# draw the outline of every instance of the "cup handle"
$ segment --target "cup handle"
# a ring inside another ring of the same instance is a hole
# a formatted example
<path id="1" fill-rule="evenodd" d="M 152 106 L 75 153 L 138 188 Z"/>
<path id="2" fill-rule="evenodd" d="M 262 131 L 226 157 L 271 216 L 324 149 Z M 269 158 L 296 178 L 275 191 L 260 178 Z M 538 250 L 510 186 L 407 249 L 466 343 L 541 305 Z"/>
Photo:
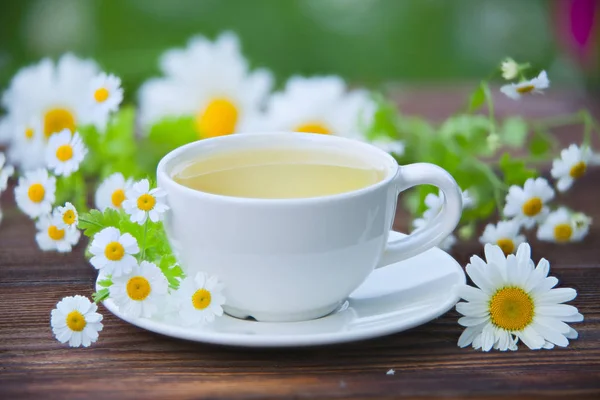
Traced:
<path id="1" fill-rule="evenodd" d="M 400 167 L 395 179 L 398 194 L 403 191 L 416 185 L 429 184 L 438 187 L 444 195 L 444 202 L 440 213 L 428 222 L 426 226 L 412 233 L 408 236 L 387 243 L 386 248 L 376 269 L 414 256 L 421 253 L 438 244 L 454 230 L 460 219 L 462 211 L 462 192 L 454 179 L 448 172 L 434 164 L 424 163 L 416 163 Z"/>

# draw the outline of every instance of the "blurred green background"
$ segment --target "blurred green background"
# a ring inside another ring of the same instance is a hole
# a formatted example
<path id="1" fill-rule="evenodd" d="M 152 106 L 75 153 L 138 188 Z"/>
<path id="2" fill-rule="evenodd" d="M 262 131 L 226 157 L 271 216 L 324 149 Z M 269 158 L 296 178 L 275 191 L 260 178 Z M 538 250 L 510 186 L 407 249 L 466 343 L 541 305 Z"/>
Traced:
<path id="1" fill-rule="evenodd" d="M 253 65 L 265 66 L 273 70 L 280 82 L 292 74 L 339 74 L 354 82 L 371 85 L 392 81 L 462 81 L 487 76 L 503 56 L 511 55 L 518 60 L 532 62 L 536 67 L 547 68 L 553 81 L 586 86 L 598 81 L 597 52 L 591 65 L 566 45 L 560 26 L 561 7 L 573 1 L 565 0 L 275 0 L 2 0 L 0 7 L 0 88 L 4 88 L 17 69 L 44 56 L 55 56 L 70 50 L 80 55 L 93 57 L 107 70 L 121 76 L 130 96 L 148 76 L 158 75 L 157 60 L 166 48 L 184 45 L 190 36 L 200 33 L 212 37 L 224 30 L 233 30 L 240 36 L 244 52 Z M 598 28 L 596 22 L 593 42 L 597 44 Z M 588 4 L 598 5 L 598 1 L 582 0 Z"/>

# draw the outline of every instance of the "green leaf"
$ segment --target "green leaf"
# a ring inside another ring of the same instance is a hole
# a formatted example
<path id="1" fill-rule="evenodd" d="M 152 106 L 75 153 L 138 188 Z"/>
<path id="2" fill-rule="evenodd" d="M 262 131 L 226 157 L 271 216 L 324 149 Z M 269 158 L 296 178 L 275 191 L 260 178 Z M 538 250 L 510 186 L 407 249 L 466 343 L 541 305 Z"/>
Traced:
<path id="1" fill-rule="evenodd" d="M 472 155 L 476 155 L 489 156 L 493 154 L 493 150 L 489 146 L 486 139 L 493 127 L 489 119 L 481 115 L 474 115 L 460 114 L 452 117 L 446 120 L 442 125 L 439 132 L 441 139 L 447 142 L 451 140 L 462 149 Z"/>
<path id="2" fill-rule="evenodd" d="M 128 233 L 132 235 L 137 241 L 140 248 L 143 244 L 144 226 L 130 220 L 130 218 L 127 214 L 125 217 L 121 218 L 118 227 L 121 233 Z M 150 221 L 148 225 L 153 225 Z"/>
<path id="3" fill-rule="evenodd" d="M 99 281 L 98 280 L 98 285 L 102 286 L 102 287 L 106 288 L 110 287 L 113 283 L 110 277 Z"/>
<path id="4" fill-rule="evenodd" d="M 186 117 L 172 118 L 167 118 L 160 121 L 150 128 L 149 140 L 155 144 L 160 146 L 165 154 L 170 151 L 185 144 L 195 141 L 199 139 L 194 126 L 194 118 L 190 116 L 184 116 Z"/>
<path id="5" fill-rule="evenodd" d="M 517 148 L 521 148 L 524 144 L 527 137 L 528 131 L 528 126 L 524 119 L 520 117 L 510 117 L 505 119 L 502 128 L 501 134 L 502 142 L 507 145 L 513 147 Z"/>
<path id="6" fill-rule="evenodd" d="M 108 288 L 104 288 L 92 294 L 92 298 L 96 304 L 97 303 L 100 302 L 106 299 L 110 296 L 110 292 Z"/>
<path id="7" fill-rule="evenodd" d="M 398 119 L 398 112 L 395 103 L 388 100 L 382 95 L 378 93 L 373 93 L 373 101 L 375 102 L 376 106 L 370 126 L 362 127 L 366 134 L 367 139 L 371 140 L 375 140 L 383 137 L 387 138 L 398 139 L 398 129 L 396 124 Z"/>
<path id="8" fill-rule="evenodd" d="M 57 177 L 55 196 L 55 205 L 62 205 L 67 202 L 72 203 L 78 211 L 80 213 L 87 211 L 87 188 L 83 174 L 79 170 L 68 177 Z"/>
<path id="9" fill-rule="evenodd" d="M 529 144 L 529 150 L 531 155 L 536 157 L 540 157 L 545 155 L 551 150 L 553 146 L 553 142 L 549 136 L 536 131 L 533 136 Z"/>
<path id="10" fill-rule="evenodd" d="M 161 270 L 168 281 L 169 285 L 172 289 L 176 289 L 179 287 L 180 279 L 184 279 L 185 275 L 182 269 L 177 263 L 175 257 L 171 254 L 162 257 L 158 265 Z"/>
<path id="11" fill-rule="evenodd" d="M 481 82 L 476 89 L 472 92 L 468 102 L 467 111 L 470 113 L 475 111 L 481 107 L 485 103 L 486 97 L 486 84 L 483 82 Z"/>
<path id="12" fill-rule="evenodd" d="M 90 237 L 94 236 L 97 233 L 107 227 L 112 227 L 119 228 L 122 219 L 127 217 L 125 213 L 121 213 L 108 207 L 104 212 L 100 212 L 99 210 L 95 209 L 90 210 L 88 213 L 80 214 L 78 226 L 83 232 L 85 236 Z"/>
<path id="13" fill-rule="evenodd" d="M 538 175 L 537 171 L 525 167 L 525 162 L 520 160 L 513 159 L 509 153 L 505 153 L 501 158 L 499 162 L 499 166 L 503 174 L 506 185 L 517 185 L 522 186 L 527 179 L 537 177 Z"/>

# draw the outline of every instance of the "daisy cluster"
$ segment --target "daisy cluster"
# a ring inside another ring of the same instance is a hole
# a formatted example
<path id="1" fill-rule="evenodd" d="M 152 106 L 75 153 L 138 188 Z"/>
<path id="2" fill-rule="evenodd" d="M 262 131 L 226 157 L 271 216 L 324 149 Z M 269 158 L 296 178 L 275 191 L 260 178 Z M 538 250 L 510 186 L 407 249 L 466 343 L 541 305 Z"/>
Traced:
<path id="1" fill-rule="evenodd" d="M 88 346 L 98 338 L 98 333 L 102 328 L 102 316 L 97 313 L 96 303 L 110 299 L 124 315 L 133 318 L 166 318 L 187 327 L 210 322 L 222 315 L 225 298 L 222 293 L 223 287 L 216 276 L 211 276 L 201 273 L 186 277 L 177 263 L 164 234 L 161 219 L 163 214 L 169 208 L 166 202 L 166 194 L 161 188 L 152 188 L 147 178 L 136 182 L 126 179 L 120 174 L 113 174 L 103 181 L 98 188 L 95 198 L 97 208 L 74 220 L 90 239 L 88 250 L 89 262 L 99 272 L 98 285 L 102 288 L 92 295 L 93 302 L 82 296 L 67 297 L 60 301 L 51 316 L 51 325 L 56 338 L 63 343 L 69 342 L 71 347 Z"/>

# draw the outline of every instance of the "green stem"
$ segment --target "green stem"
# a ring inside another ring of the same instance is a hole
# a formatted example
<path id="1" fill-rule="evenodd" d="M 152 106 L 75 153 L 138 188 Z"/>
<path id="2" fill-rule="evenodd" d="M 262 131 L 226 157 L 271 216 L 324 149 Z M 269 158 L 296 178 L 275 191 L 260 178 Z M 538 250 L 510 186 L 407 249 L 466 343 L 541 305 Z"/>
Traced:
<path id="1" fill-rule="evenodd" d="M 507 186 L 500 180 L 494 172 L 488 165 L 481 162 L 476 159 L 472 159 L 470 163 L 474 168 L 478 169 L 486 176 L 493 187 L 494 195 L 494 199 L 499 213 L 501 213 L 503 208 L 503 201 L 502 194 L 507 190 Z"/>
<path id="2" fill-rule="evenodd" d="M 491 130 L 490 134 L 494 133 L 496 129 L 496 124 L 495 113 L 492 95 L 488 85 L 487 82 L 483 84 L 483 88 L 488 109 L 488 116 L 491 126 Z"/>
<path id="3" fill-rule="evenodd" d="M 147 218 L 145 222 L 144 228 L 143 241 L 141 253 L 140 257 L 140 261 L 143 261 L 144 259 L 146 248 L 147 234 L 148 226 L 148 222 L 149 218 Z"/>

